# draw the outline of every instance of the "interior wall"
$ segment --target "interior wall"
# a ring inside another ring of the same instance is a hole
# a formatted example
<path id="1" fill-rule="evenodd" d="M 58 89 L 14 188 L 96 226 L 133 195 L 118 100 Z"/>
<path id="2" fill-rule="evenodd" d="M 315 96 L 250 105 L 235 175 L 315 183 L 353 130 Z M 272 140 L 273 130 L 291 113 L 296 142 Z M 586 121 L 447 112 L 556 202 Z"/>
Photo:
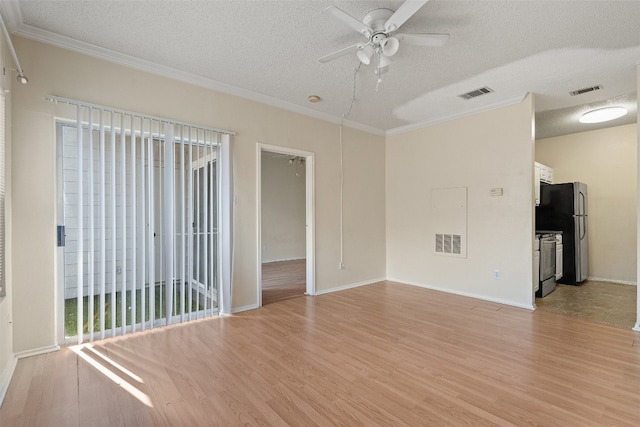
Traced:
<path id="1" fill-rule="evenodd" d="M 387 234 L 387 272 L 389 279 L 529 308 L 533 306 L 533 148 L 533 96 L 529 95 L 521 103 L 393 136 L 388 137 L 386 148 Z M 463 258 L 435 254 L 433 218 L 430 197 L 432 189 L 458 188 L 467 187 L 467 257 Z M 492 196 L 490 191 L 502 188 L 503 196 Z M 499 277 L 494 279 L 495 269 Z"/>
<path id="2" fill-rule="evenodd" d="M 638 168 L 639 173 L 636 176 L 636 182 L 638 190 L 636 201 L 636 229 L 640 231 L 640 168 Z M 633 330 L 640 331 L 640 292 L 636 291 L 636 313 L 637 319 Z M 637 84 L 637 88 L 640 89 L 640 64 L 636 64 Z M 640 238 L 636 237 L 636 253 L 640 253 L 640 249 L 638 245 L 640 245 Z M 640 263 L 637 263 L 636 272 L 636 277 L 640 276 Z M 637 150 L 638 154 L 636 158 L 636 165 L 640 164 L 640 150 Z M 637 110 L 636 124 L 640 122 L 640 109 Z M 637 104 L 640 105 L 640 90 L 637 90 Z M 637 132 L 636 139 L 637 144 L 640 144 L 640 133 Z"/>
<path id="3" fill-rule="evenodd" d="M 15 76 L 14 72 L 8 70 L 10 68 L 15 68 L 4 37 L 0 37 L 0 55 L 1 67 L 7 67 L 7 75 L 0 75 L 0 88 L 5 91 L 5 220 L 5 266 L 5 276 L 6 296 L 0 299 L 0 404 L 1 404 L 12 375 L 15 364 L 13 351 L 12 302 L 13 298 L 12 273 L 12 198 L 11 163 L 10 159 L 12 154 L 11 145 L 11 109 L 13 80 Z"/>
<path id="4" fill-rule="evenodd" d="M 262 198 L 261 227 L 262 259 L 263 263 L 289 260 L 304 259 L 306 255 L 306 239 L 305 166 L 296 161 L 290 165 L 290 157 L 275 157 L 263 152 L 261 169 L 262 177 Z"/>
<path id="5" fill-rule="evenodd" d="M 636 124 L 621 126 L 544 139 L 536 141 L 535 157 L 537 161 L 554 168 L 554 182 L 585 182 L 588 188 L 589 274 L 589 278 L 631 283 L 636 283 L 637 245 L 636 211 L 637 197 L 637 128 Z"/>
<path id="6" fill-rule="evenodd" d="M 67 114 L 61 106 L 43 100 L 44 95 L 55 95 L 238 132 L 233 139 L 234 205 L 232 309 L 239 310 L 257 307 L 257 263 L 256 148 L 258 143 L 277 145 L 315 153 L 316 259 L 316 291 L 321 292 L 374 281 L 385 277 L 384 137 L 349 128 L 344 129 L 345 164 L 344 225 L 345 270 L 339 270 L 340 176 L 339 125 L 130 68 L 16 36 L 15 41 L 24 70 L 29 70 L 29 84 L 15 89 L 13 111 L 14 149 L 11 160 L 13 164 L 14 267 L 14 351 L 19 352 L 56 345 L 55 326 L 55 231 L 56 221 L 54 117 Z"/>

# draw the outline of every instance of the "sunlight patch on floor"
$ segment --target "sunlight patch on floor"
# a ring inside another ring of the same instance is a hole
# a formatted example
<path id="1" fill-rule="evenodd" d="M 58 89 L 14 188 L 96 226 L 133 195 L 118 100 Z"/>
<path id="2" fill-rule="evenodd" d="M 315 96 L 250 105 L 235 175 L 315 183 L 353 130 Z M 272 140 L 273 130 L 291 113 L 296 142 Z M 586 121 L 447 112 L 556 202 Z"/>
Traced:
<path id="1" fill-rule="evenodd" d="M 91 344 L 83 344 L 81 345 L 71 346 L 70 349 L 106 377 L 122 388 L 145 405 L 152 408 L 153 405 L 149 396 L 102 364 L 97 360 L 91 357 L 85 350 L 90 352 L 98 357 L 105 362 L 124 373 L 136 381 L 141 383 L 145 382 L 141 378 L 104 355 L 95 350 Z"/>

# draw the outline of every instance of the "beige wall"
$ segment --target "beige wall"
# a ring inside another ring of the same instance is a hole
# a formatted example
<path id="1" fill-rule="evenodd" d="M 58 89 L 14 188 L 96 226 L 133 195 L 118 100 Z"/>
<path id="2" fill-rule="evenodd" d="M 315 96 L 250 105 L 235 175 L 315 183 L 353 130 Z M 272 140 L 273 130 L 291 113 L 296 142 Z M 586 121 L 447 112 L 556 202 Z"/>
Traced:
<path id="1" fill-rule="evenodd" d="M 5 139 L 6 143 L 5 150 L 5 188 L 6 192 L 5 205 L 5 263 L 4 267 L 5 271 L 6 296 L 0 299 L 0 405 L 8 387 L 15 364 L 13 353 L 13 328 L 11 323 L 13 291 L 12 280 L 12 242 L 11 193 L 11 148 L 11 92 L 15 76 L 14 72 L 8 70 L 14 67 L 5 39 L 1 37 L 0 51 L 1 65 L 7 67 L 7 76 L 0 76 L 1 82 L 0 87 L 9 91 L 5 98 Z"/>
<path id="2" fill-rule="evenodd" d="M 640 292 L 636 291 L 636 323 L 633 330 L 640 331 Z M 636 198 L 636 230 L 640 230 L 640 191 L 639 191 Z M 640 88 L 640 64 L 636 64 L 637 84 L 637 88 Z M 640 173 L 637 173 L 636 180 L 637 188 L 640 190 Z M 640 253 L 640 239 L 637 238 L 636 245 L 636 253 Z M 640 150 L 637 150 L 636 165 L 640 164 Z M 636 279 L 640 274 L 640 263 L 637 263 L 636 272 Z M 640 109 L 637 109 L 636 123 L 640 122 Z M 636 143 L 640 145 L 640 133 L 637 133 L 636 138 Z M 637 105 L 640 104 L 640 89 L 637 93 Z"/>
<path id="3" fill-rule="evenodd" d="M 554 171 L 554 182 L 585 182 L 588 187 L 589 252 L 589 278 L 636 283 L 636 257 L 637 151 L 637 125 L 633 124 L 539 140 L 536 142 L 535 155 L 536 161 L 552 167 Z"/>
<path id="4" fill-rule="evenodd" d="M 19 352 L 56 345 L 54 304 L 56 293 L 55 227 L 56 223 L 54 116 L 63 113 L 64 109 L 41 99 L 46 95 L 56 95 L 199 124 L 233 130 L 238 134 L 233 138 L 234 182 L 236 201 L 234 208 L 234 268 L 232 288 L 232 308 L 253 308 L 257 303 L 257 264 L 256 147 L 259 142 L 315 152 L 316 258 L 316 289 L 320 292 L 344 286 L 376 280 L 385 276 L 385 244 L 384 137 L 348 128 L 344 130 L 345 200 L 358 200 L 346 203 L 344 212 L 345 270 L 339 270 L 339 133 L 338 125 L 143 72 L 25 39 L 16 38 L 16 49 L 20 52 L 22 65 L 29 73 L 29 85 L 15 89 L 13 117 L 14 150 L 12 154 L 13 170 L 14 262 L 14 351 Z"/>
<path id="5" fill-rule="evenodd" d="M 261 198 L 262 206 L 261 225 L 262 263 L 298 259 L 304 259 L 306 254 L 306 223 L 305 182 L 305 167 L 296 163 L 290 166 L 289 161 L 290 157 L 273 157 L 263 152 L 261 168 L 262 178 L 262 187 Z"/>
<path id="6" fill-rule="evenodd" d="M 387 274 L 390 279 L 525 307 L 533 307 L 532 279 L 533 211 L 533 138 L 532 133 L 533 97 L 529 96 L 521 103 L 428 127 L 388 138 L 386 148 L 387 204 Z M 466 258 L 461 259 L 434 254 L 433 228 L 429 200 L 431 189 L 467 187 L 468 242 Z M 491 188 L 503 188 L 504 196 L 490 196 Z M 500 270 L 500 280 L 493 279 L 493 269 Z"/>

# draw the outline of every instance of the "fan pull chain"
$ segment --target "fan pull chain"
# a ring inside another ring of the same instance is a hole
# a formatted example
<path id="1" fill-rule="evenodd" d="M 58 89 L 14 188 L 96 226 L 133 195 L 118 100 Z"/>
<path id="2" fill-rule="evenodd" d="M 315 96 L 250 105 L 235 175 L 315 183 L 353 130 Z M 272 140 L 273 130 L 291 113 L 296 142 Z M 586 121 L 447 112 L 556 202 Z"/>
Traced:
<path id="1" fill-rule="evenodd" d="M 375 73 L 377 76 L 377 80 L 375 90 L 377 93 L 379 89 L 379 87 L 382 81 L 381 76 L 381 66 L 380 68 L 381 60 L 381 54 L 379 50 L 377 52 L 377 67 L 375 71 Z"/>

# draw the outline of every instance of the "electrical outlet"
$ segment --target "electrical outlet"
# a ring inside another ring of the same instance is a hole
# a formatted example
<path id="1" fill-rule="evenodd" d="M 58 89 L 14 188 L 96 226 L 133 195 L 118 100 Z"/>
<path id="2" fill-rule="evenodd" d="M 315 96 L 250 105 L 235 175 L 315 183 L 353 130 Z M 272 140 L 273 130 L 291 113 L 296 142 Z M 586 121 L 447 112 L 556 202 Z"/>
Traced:
<path id="1" fill-rule="evenodd" d="M 265 252 L 267 251 L 267 246 L 265 243 L 262 248 L 264 253 Z"/>
<path id="2" fill-rule="evenodd" d="M 500 278 L 500 270 L 496 269 L 494 270 L 493 271 L 493 279 L 495 280 L 499 280 Z"/>

